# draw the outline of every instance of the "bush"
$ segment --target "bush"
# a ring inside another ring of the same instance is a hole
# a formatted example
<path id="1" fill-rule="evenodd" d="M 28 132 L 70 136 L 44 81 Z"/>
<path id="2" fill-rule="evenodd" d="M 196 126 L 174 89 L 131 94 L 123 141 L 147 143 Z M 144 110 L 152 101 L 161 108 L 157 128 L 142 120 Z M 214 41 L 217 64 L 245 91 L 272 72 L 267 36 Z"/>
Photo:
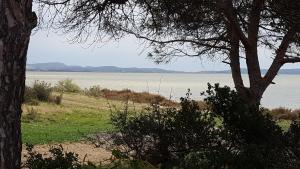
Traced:
<path id="1" fill-rule="evenodd" d="M 37 96 L 35 92 L 32 87 L 25 86 L 24 99 L 24 103 L 31 105 L 38 105 L 39 103 Z"/>
<path id="2" fill-rule="evenodd" d="M 227 168 L 232 169 L 254 169 L 267 168 L 278 169 L 282 168 L 289 169 L 295 169 L 300 167 L 300 122 L 294 122 L 286 134 L 273 120 L 270 115 L 264 113 L 264 109 L 251 108 L 240 99 L 237 93 L 228 87 L 213 86 L 209 85 L 208 89 L 204 94 L 206 98 L 207 109 L 200 109 L 196 102 L 188 98 L 181 98 L 181 109 L 169 108 L 162 108 L 158 105 L 154 105 L 145 112 L 136 112 L 132 113 L 127 110 L 113 114 L 112 119 L 112 123 L 120 133 L 115 136 L 114 140 L 117 145 L 122 145 L 128 149 L 121 151 L 134 159 L 145 160 L 156 166 L 166 169 L 175 167 L 185 169 L 196 169 L 200 168 L 209 169 L 223 169 Z"/>
<path id="3" fill-rule="evenodd" d="M 280 119 L 290 120 L 294 120 L 298 119 L 300 114 L 300 110 L 293 110 L 288 108 L 282 107 L 278 107 L 280 108 L 276 108 L 269 110 L 265 111 L 270 114 L 273 118 L 277 120 Z"/>
<path id="4" fill-rule="evenodd" d="M 81 169 L 82 167 L 80 163 L 78 161 L 78 155 L 73 153 L 67 153 L 63 152 L 63 150 L 62 146 L 57 147 L 53 147 L 48 151 L 51 153 L 50 157 L 45 158 L 40 154 L 33 151 L 33 146 L 31 145 L 27 145 L 26 150 L 28 151 L 28 155 L 29 155 L 25 163 L 25 167 L 29 169 Z"/>
<path id="5" fill-rule="evenodd" d="M 34 93 L 35 93 L 38 100 L 41 101 L 48 101 L 50 95 L 52 91 L 51 84 L 47 83 L 43 81 L 35 81 L 32 88 L 33 88 Z"/>
<path id="6" fill-rule="evenodd" d="M 62 103 L 63 96 L 62 92 L 60 95 L 51 95 L 49 98 L 49 102 L 52 103 L 59 105 Z"/>
<path id="7" fill-rule="evenodd" d="M 220 134 L 220 139 L 222 140 L 221 149 L 225 150 L 227 151 L 221 151 L 219 159 L 224 159 L 220 164 L 226 164 L 227 167 L 232 168 L 243 168 L 247 169 L 260 168 L 299 168 L 299 161 L 294 154 L 294 150 L 290 149 L 289 145 L 286 144 L 284 134 L 282 130 L 272 119 L 270 115 L 263 113 L 264 109 L 249 108 L 242 100 L 235 91 L 231 91 L 229 87 L 219 87 L 219 85 L 211 86 L 210 85 L 206 95 L 207 97 L 205 100 L 212 109 L 211 112 L 221 119 L 222 123 Z"/>
<path id="8" fill-rule="evenodd" d="M 34 105 L 37 104 L 37 101 L 48 101 L 49 98 L 52 91 L 51 84 L 47 83 L 43 81 L 37 81 L 39 80 L 35 81 L 32 87 L 26 86 L 25 88 L 24 101 L 25 103 L 34 104 Z"/>
<path id="9" fill-rule="evenodd" d="M 138 103 L 154 103 L 158 102 L 163 106 L 177 106 L 178 104 L 160 95 L 148 93 L 149 92 L 140 92 L 142 93 L 132 91 L 128 89 L 124 89 L 119 91 L 106 89 L 102 89 L 101 91 L 104 98 L 115 100 L 127 101 L 129 100 Z"/>
<path id="10" fill-rule="evenodd" d="M 155 169 L 154 167 L 149 164 L 149 163 L 137 160 L 130 160 L 126 158 L 120 158 L 114 157 L 109 160 L 111 161 L 106 161 L 106 164 L 101 164 L 98 166 L 95 165 L 90 162 L 79 162 L 78 157 L 78 155 L 72 152 L 64 152 L 63 147 L 61 146 L 51 147 L 49 151 L 51 156 L 47 157 L 43 157 L 43 155 L 35 152 L 34 150 L 33 152 L 33 145 L 26 145 L 27 154 L 27 158 L 24 164 L 24 167 L 30 169 Z M 113 151 L 113 155 L 118 155 L 118 151 Z"/>
<path id="11" fill-rule="evenodd" d="M 296 109 L 291 112 L 294 114 L 299 118 L 300 116 L 300 109 Z"/>
<path id="12" fill-rule="evenodd" d="M 116 127 L 120 131 L 121 135 L 115 137 L 116 144 L 124 144 L 129 148 L 128 152 L 131 152 L 131 156 L 135 159 L 139 159 L 148 161 L 152 164 L 157 165 L 161 165 L 162 168 L 170 168 L 175 165 L 179 165 L 180 161 L 193 149 L 204 150 L 212 146 L 209 144 L 216 141 L 215 137 L 218 133 L 214 128 L 216 124 L 214 117 L 207 111 L 200 111 L 198 103 L 187 98 L 181 98 L 181 109 L 179 110 L 172 108 L 160 108 L 159 104 L 154 104 L 148 109 L 146 113 L 141 112 L 136 116 L 126 110 L 123 112 L 119 112 L 112 115 L 112 122 Z"/>
<path id="13" fill-rule="evenodd" d="M 89 88 L 86 88 L 84 92 L 85 94 L 86 95 L 95 97 L 99 97 L 103 95 L 103 93 L 101 88 L 98 84 L 97 86 L 93 86 Z"/>
<path id="14" fill-rule="evenodd" d="M 57 85 L 53 88 L 57 91 L 61 92 L 65 92 L 76 93 L 81 91 L 80 87 L 71 80 L 73 79 L 67 79 L 59 81 L 58 81 Z"/>

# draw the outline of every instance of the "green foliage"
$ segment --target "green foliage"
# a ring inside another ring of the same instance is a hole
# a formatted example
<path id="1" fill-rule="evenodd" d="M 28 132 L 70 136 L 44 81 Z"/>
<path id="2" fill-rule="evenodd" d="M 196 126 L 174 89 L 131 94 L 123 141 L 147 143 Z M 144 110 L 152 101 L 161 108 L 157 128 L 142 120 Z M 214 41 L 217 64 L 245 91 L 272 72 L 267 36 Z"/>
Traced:
<path id="1" fill-rule="evenodd" d="M 153 164 L 157 165 L 161 164 L 163 168 L 170 167 L 174 165 L 179 165 L 179 159 L 183 159 L 185 155 L 189 153 L 191 149 L 204 149 L 211 146 L 210 144 L 215 139 L 214 136 L 218 134 L 214 128 L 216 124 L 214 117 L 207 111 L 200 111 L 197 102 L 193 101 L 188 98 L 182 98 L 181 103 L 181 109 L 179 110 L 172 108 L 160 108 L 159 104 L 154 104 L 145 112 L 139 112 L 136 116 L 125 110 L 124 112 L 119 112 L 112 115 L 112 122 L 122 134 L 120 137 L 116 136 L 115 141 L 118 144 L 126 144 L 130 151 L 134 152 L 133 157 L 136 159 L 140 159 L 148 161 Z"/>
<path id="2" fill-rule="evenodd" d="M 286 133 L 274 122 L 269 114 L 264 113 L 264 109 L 250 107 L 241 100 L 236 92 L 227 87 L 221 87 L 217 84 L 214 86 L 209 85 L 208 90 L 204 93 L 207 109 L 200 109 L 196 102 L 190 99 L 188 93 L 186 98 L 181 99 L 181 109 L 169 108 L 162 108 L 155 104 L 145 112 L 131 113 L 127 111 L 119 112 L 112 115 L 112 123 L 121 133 L 114 138 L 115 143 L 123 145 L 128 148 L 123 153 L 135 159 L 139 159 L 148 161 L 153 164 L 162 168 L 170 168 L 174 167 L 186 169 L 196 169 L 200 168 L 209 169 L 237 169 L 241 168 L 246 169 L 255 169 L 266 168 L 279 169 L 283 168 L 288 169 L 295 169 L 300 167 L 299 153 L 300 147 L 300 122 L 293 122 Z"/>
<path id="3" fill-rule="evenodd" d="M 76 84 L 74 83 L 72 79 L 66 79 L 64 80 L 58 81 L 57 85 L 53 88 L 57 91 L 61 92 L 65 92 L 76 93 L 81 91 L 80 87 Z"/>
<path id="4" fill-rule="evenodd" d="M 62 146 L 56 147 L 52 147 L 49 151 L 51 155 L 49 156 L 51 157 L 43 157 L 43 155 L 35 152 L 33 150 L 33 146 L 31 145 L 27 145 L 26 149 L 28 152 L 28 158 L 25 163 L 25 167 L 29 169 L 81 169 L 85 168 L 85 166 L 78 162 L 78 155 L 71 152 L 64 152 Z"/>
<path id="5" fill-rule="evenodd" d="M 222 158 L 226 157 L 223 162 L 232 168 L 299 168 L 300 161 L 296 159 L 294 155 L 287 153 L 289 151 L 293 152 L 285 143 L 285 138 L 282 130 L 271 118 L 268 114 L 264 114 L 264 109 L 249 108 L 239 97 L 235 91 L 231 91 L 229 87 L 219 87 L 219 85 L 212 86 L 210 84 L 207 93 L 207 98 L 204 100 L 212 107 L 212 111 L 217 117 L 222 118 L 222 123 L 220 135 L 222 140 L 222 149 L 226 150 L 224 154 L 221 154 Z"/>
<path id="6" fill-rule="evenodd" d="M 113 161 L 112 162 L 112 163 L 105 166 L 99 167 L 99 169 L 157 169 L 157 168 L 146 162 L 139 160 L 120 159 L 118 159 Z"/>
<path id="7" fill-rule="evenodd" d="M 183 160 L 182 165 L 181 163 L 181 168 L 192 169 L 211 169 L 212 165 L 209 159 L 208 160 L 207 154 L 200 152 L 192 152 L 188 154 L 187 154 Z"/>
<path id="8" fill-rule="evenodd" d="M 34 146 L 32 145 L 27 144 L 26 147 L 28 157 L 27 158 L 23 166 L 29 169 L 156 169 L 153 166 L 146 162 L 145 162 L 138 160 L 130 160 L 127 158 L 117 158 L 115 157 L 111 158 L 108 164 L 101 164 L 98 166 L 90 162 L 79 162 L 78 157 L 78 155 L 72 152 L 64 152 L 63 146 L 51 147 L 49 151 L 50 155 L 49 157 L 45 157 L 41 154 L 38 153 L 33 150 Z"/>

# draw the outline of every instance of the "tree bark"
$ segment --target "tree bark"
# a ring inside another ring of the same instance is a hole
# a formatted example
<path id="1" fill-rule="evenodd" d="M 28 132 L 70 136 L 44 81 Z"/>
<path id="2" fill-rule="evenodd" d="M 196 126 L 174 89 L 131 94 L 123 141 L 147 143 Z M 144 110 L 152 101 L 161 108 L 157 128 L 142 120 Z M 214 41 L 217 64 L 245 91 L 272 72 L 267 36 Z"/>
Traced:
<path id="1" fill-rule="evenodd" d="M 25 85 L 25 80 L 26 60 L 27 52 L 31 31 L 36 25 L 37 19 L 35 13 L 32 12 L 32 0 L 0 0 L 0 169 L 19 169 L 21 162 L 21 152 L 22 148 L 21 135 L 21 106 L 23 101 L 23 97 Z"/>
<path id="2" fill-rule="evenodd" d="M 239 43 L 239 39 L 237 35 L 235 33 L 233 28 L 229 25 L 227 26 L 232 28 L 228 30 L 230 33 L 230 52 L 229 50 L 230 65 L 232 76 L 235 87 L 237 91 L 242 97 L 246 97 L 246 88 L 245 88 L 241 73 L 240 64 L 239 47 L 240 49 Z"/>

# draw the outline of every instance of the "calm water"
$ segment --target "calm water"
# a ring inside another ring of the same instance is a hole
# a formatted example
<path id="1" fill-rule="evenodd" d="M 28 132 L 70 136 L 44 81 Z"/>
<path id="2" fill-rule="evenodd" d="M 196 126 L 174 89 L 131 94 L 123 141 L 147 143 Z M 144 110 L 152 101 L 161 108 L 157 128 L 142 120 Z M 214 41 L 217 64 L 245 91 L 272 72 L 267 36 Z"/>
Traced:
<path id="1" fill-rule="evenodd" d="M 115 89 L 129 89 L 140 92 L 144 91 L 153 93 L 157 93 L 177 101 L 180 97 L 184 96 L 188 89 L 191 89 L 193 99 L 201 99 L 200 92 L 204 91 L 207 87 L 207 83 L 219 83 L 223 85 L 233 86 L 233 82 L 230 74 L 170 74 L 148 73 L 108 73 L 74 72 L 27 72 L 27 79 L 26 83 L 30 85 L 36 80 L 46 81 L 54 85 L 58 81 L 68 78 L 72 80 L 83 88 L 89 87 L 93 85 L 99 85 L 104 88 Z M 274 81 L 276 84 L 270 86 L 264 95 L 262 102 L 263 106 L 271 108 L 276 107 L 283 106 L 291 108 L 300 108 L 300 75 L 278 75 Z M 243 79 L 247 79 L 245 75 Z"/>

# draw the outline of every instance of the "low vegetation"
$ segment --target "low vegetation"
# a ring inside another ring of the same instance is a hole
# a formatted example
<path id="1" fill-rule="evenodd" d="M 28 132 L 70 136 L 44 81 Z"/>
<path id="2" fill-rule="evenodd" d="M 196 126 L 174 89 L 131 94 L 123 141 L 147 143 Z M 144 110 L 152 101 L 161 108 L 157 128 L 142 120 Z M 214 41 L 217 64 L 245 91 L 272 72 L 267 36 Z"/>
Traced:
<path id="1" fill-rule="evenodd" d="M 99 86 L 93 86 L 87 89 L 74 92 L 59 91 L 47 83 L 36 81 L 32 87 L 26 87 L 25 101 L 22 118 L 23 142 L 33 144 L 42 144 L 70 142 L 75 142 L 84 139 L 91 139 L 100 132 L 108 132 L 114 148 L 112 157 L 110 162 L 104 165 L 80 162 L 74 153 L 65 153 L 62 147 L 55 147 L 50 149 L 51 157 L 45 157 L 33 151 L 30 146 L 26 165 L 28 169 L 45 168 L 51 168 L 63 163 L 67 169 L 105 169 L 118 168 L 126 169 L 132 168 L 141 169 L 164 168 L 193 169 L 204 168 L 239 168 L 247 164 L 248 168 L 266 167 L 273 168 L 278 166 L 286 168 L 299 167 L 299 161 L 293 157 L 298 156 L 299 144 L 298 135 L 300 130 L 299 123 L 293 120 L 299 119 L 299 110 L 291 110 L 286 108 L 251 110 L 247 110 L 239 100 L 235 92 L 226 87 L 212 86 L 207 91 L 205 101 L 194 101 L 189 98 L 189 92 L 186 98 L 182 98 L 180 103 L 170 101 L 160 96 L 147 93 L 139 93 L 128 90 L 119 91 L 103 89 Z M 265 151 L 272 156 L 264 156 Z"/>
<path id="2" fill-rule="evenodd" d="M 75 83 L 74 83 L 72 79 L 67 79 L 59 81 L 58 82 L 54 88 L 55 91 L 61 92 L 76 93 L 81 91 L 81 88 Z"/>
<path id="3" fill-rule="evenodd" d="M 240 99 L 235 91 L 231 91 L 227 86 L 223 88 L 217 85 L 210 86 L 206 93 L 206 97 L 205 102 L 209 105 L 208 109 L 200 109 L 196 102 L 187 97 L 181 99 L 181 109 L 167 108 L 162 108 L 154 104 L 152 108 L 145 112 L 131 113 L 125 110 L 117 113 L 112 117 L 112 121 L 117 130 L 121 132 L 114 137 L 115 144 L 126 148 L 121 151 L 125 157 L 131 159 L 148 161 L 153 165 L 159 168 L 168 169 L 176 168 L 183 169 L 224 169 L 228 168 L 233 169 L 241 168 L 246 169 L 263 168 L 282 169 L 298 169 L 300 166 L 299 154 L 300 156 L 300 122 L 294 121 L 289 126 L 287 131 L 283 131 L 281 127 L 273 120 L 269 114 L 265 114 L 265 109 L 254 109 L 250 108 Z"/>
<path id="4" fill-rule="evenodd" d="M 110 120 L 110 115 L 112 111 L 116 111 L 124 108 L 125 103 L 128 102 L 131 110 L 136 109 L 141 110 L 153 103 L 159 103 L 165 107 L 180 107 L 179 103 L 171 101 L 161 96 L 147 93 L 139 93 L 128 90 L 117 91 L 113 90 L 103 89 L 99 86 L 93 86 L 83 91 L 63 93 L 63 94 L 54 90 L 50 84 L 44 82 L 36 81 L 31 87 L 27 86 L 25 92 L 25 103 L 23 106 L 22 124 L 23 132 L 23 143 L 43 144 L 53 142 L 77 141 L 82 139 L 91 134 L 99 132 L 112 130 L 112 126 Z M 290 114 L 297 114 L 299 118 L 299 110 L 292 110 L 281 108 L 268 111 L 272 116 L 285 131 L 287 131 L 290 124 L 290 119 L 294 119 L 295 116 L 291 116 Z M 207 109 L 208 105 L 202 101 L 196 102 L 200 109 Z M 70 84 L 70 80 L 68 80 L 66 84 Z"/>
<path id="5" fill-rule="evenodd" d="M 108 89 L 106 88 L 102 88 L 99 86 L 93 86 L 89 88 L 86 88 L 84 91 L 85 96 L 86 95 L 96 97 L 102 97 L 111 100 L 127 101 L 128 100 L 137 103 L 148 103 L 159 102 L 161 105 L 166 106 L 175 106 L 179 104 L 174 101 L 172 101 L 160 95 L 148 93 L 149 92 L 135 92 L 131 90 L 127 89 L 119 90 L 121 91 Z"/>
<path id="6" fill-rule="evenodd" d="M 72 152 L 65 152 L 62 146 L 58 146 L 52 147 L 49 150 L 50 155 L 47 157 L 43 156 L 43 154 L 38 153 L 33 150 L 34 146 L 32 145 L 26 145 L 26 148 L 28 156 L 26 160 L 23 164 L 23 167 L 29 169 L 157 169 L 148 163 L 140 160 L 132 160 L 126 159 L 119 155 L 119 151 L 113 151 L 112 156 L 105 164 L 94 164 L 90 162 L 86 161 L 79 161 L 78 155 Z"/>
<path id="7" fill-rule="evenodd" d="M 38 105 L 40 101 L 41 102 L 48 102 L 57 104 L 61 104 L 62 99 L 63 95 L 62 93 L 60 94 L 53 94 L 53 89 L 50 84 L 43 81 L 35 81 L 33 85 L 31 86 L 26 86 L 25 89 L 24 100 L 25 104 L 34 105 Z"/>
<path id="8" fill-rule="evenodd" d="M 148 93 L 149 92 L 142 92 L 140 93 L 132 91 L 128 89 L 126 89 L 119 91 L 115 90 L 103 89 L 102 91 L 103 95 L 101 95 L 105 98 L 112 100 L 117 100 L 124 101 L 128 100 L 132 101 L 136 103 L 154 103 L 158 102 L 163 106 L 175 106 L 179 104 L 166 98 L 160 95 Z"/>
<path id="9" fill-rule="evenodd" d="M 293 110 L 288 108 L 283 107 L 279 107 L 279 108 L 272 109 L 267 112 L 275 119 L 293 120 L 295 120 L 299 118 L 300 116 L 300 110 L 298 109 Z"/>

